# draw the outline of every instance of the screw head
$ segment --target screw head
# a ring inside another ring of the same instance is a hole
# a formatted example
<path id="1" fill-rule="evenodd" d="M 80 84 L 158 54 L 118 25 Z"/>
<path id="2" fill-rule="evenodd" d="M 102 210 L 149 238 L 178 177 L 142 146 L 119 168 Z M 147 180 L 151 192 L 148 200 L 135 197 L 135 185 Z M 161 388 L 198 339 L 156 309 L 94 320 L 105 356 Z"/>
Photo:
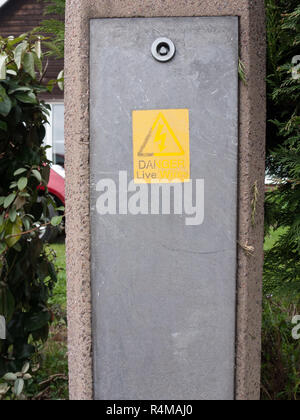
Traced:
<path id="1" fill-rule="evenodd" d="M 176 50 L 174 43 L 169 39 L 167 38 L 158 38 L 152 45 L 151 51 L 153 56 L 157 61 L 162 62 L 167 62 L 169 61 L 175 56 Z"/>
<path id="2" fill-rule="evenodd" d="M 161 56 L 166 56 L 168 53 L 169 52 L 169 48 L 168 48 L 164 45 L 162 45 L 158 47 L 158 51 Z"/>

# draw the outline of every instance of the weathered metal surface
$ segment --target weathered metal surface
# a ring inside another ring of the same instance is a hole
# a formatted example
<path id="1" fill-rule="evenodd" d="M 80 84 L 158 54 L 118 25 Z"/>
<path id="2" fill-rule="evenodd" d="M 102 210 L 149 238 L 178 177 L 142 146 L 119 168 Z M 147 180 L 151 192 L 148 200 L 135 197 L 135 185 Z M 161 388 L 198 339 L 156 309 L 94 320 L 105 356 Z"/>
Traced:
<path id="1" fill-rule="evenodd" d="M 90 86 L 91 232 L 94 382 L 95 399 L 234 399 L 236 307 L 238 120 L 238 17 L 194 18 L 122 19 L 99 19 L 90 21 Z M 205 179 L 205 216 L 203 224 L 196 226 L 186 226 L 184 216 L 168 215 L 98 215 L 96 206 L 99 195 L 95 187 L 101 178 L 110 178 L 118 183 L 119 171 L 128 171 L 128 180 L 133 179 L 132 122 L 132 110 L 175 109 L 189 109 L 190 121 L 191 179 Z M 167 63 L 159 63 L 151 56 L 151 45 L 158 36 L 168 37 L 174 41 L 177 51 L 175 58 Z"/>

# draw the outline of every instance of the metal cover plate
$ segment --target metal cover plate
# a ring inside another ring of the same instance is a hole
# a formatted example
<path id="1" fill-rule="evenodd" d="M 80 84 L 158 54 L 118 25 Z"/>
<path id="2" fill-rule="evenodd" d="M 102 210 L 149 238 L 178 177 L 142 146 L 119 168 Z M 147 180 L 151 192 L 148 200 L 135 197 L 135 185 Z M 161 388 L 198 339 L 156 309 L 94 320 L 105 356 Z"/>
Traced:
<path id="1" fill-rule="evenodd" d="M 238 17 L 197 18 L 178 18 L 97 19 L 90 22 L 90 45 L 91 219 L 91 252 L 93 324 L 94 388 L 96 399 L 172 400 L 193 399 L 234 399 L 236 285 L 238 125 Z M 169 215 L 99 215 L 96 207 L 99 196 L 96 187 L 101 178 L 110 178 L 118 182 L 119 171 L 128 171 L 128 181 L 133 178 L 132 111 L 155 110 L 188 109 L 190 124 L 190 160 L 191 179 L 205 179 L 205 222 L 198 226 L 186 226 L 183 216 Z M 175 43 L 176 55 L 171 61 L 164 63 L 156 61 L 151 54 L 151 46 L 158 37 L 167 37 Z"/>

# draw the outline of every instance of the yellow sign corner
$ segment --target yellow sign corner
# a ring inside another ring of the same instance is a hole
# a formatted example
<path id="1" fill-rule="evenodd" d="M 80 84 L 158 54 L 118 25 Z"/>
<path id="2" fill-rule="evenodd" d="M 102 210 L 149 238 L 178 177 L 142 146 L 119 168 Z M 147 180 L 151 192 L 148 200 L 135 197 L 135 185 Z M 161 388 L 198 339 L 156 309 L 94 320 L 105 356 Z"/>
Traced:
<path id="1" fill-rule="evenodd" d="M 133 144 L 134 166 L 134 177 L 135 183 L 168 182 L 172 181 L 177 182 L 184 182 L 190 180 L 190 149 L 189 126 L 189 109 L 169 109 L 167 110 L 151 110 L 133 111 Z"/>

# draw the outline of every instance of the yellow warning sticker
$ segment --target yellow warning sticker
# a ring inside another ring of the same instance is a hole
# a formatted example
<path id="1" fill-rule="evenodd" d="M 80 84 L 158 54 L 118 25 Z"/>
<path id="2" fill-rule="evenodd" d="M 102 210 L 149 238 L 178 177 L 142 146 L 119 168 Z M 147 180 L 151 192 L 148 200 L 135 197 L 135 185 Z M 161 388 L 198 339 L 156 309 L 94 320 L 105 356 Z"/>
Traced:
<path id="1" fill-rule="evenodd" d="M 155 110 L 133 111 L 133 143 L 134 165 L 134 177 L 135 183 L 168 182 L 184 182 L 190 180 L 190 157 L 189 134 L 189 109 L 170 109 L 168 110 Z"/>

